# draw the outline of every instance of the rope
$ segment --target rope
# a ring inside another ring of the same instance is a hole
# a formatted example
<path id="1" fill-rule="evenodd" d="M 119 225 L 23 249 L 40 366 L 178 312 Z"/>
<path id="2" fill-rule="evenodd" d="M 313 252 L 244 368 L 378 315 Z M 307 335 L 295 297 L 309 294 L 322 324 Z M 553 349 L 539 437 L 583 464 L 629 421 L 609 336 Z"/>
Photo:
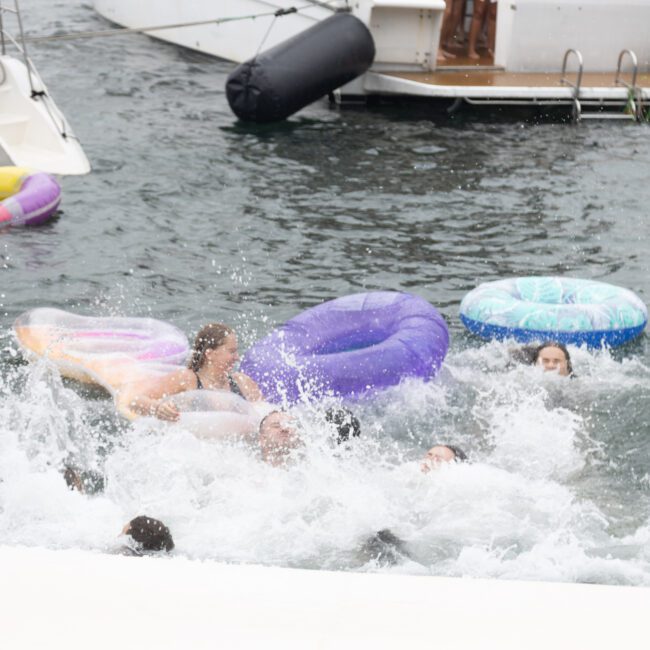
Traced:
<path id="1" fill-rule="evenodd" d="M 70 40 L 116 36 L 126 34 L 135 34 L 206 25 L 217 25 L 225 23 L 268 17 L 279 17 L 295 13 L 317 6 L 334 11 L 333 2 L 327 3 L 314 0 L 309 0 L 309 3 L 299 8 L 293 7 L 263 13 L 196 21 L 137 28 L 122 27 L 95 31 L 83 31 L 57 35 L 25 37 L 24 41 L 38 43 L 61 40 Z"/>
<path id="2" fill-rule="evenodd" d="M 60 119 L 60 125 L 57 120 L 57 116 L 53 112 L 48 100 L 50 99 L 45 91 L 37 91 L 33 90 L 30 97 L 35 100 L 40 99 L 42 105 L 48 114 L 50 118 L 62 137 L 66 139 L 69 137 L 66 131 L 65 119 L 61 114 L 57 115 Z"/>
<path id="3" fill-rule="evenodd" d="M 278 17 L 286 15 L 293 13 L 297 13 L 298 10 L 294 7 L 290 8 L 276 11 L 274 15 L 273 19 L 260 43 L 256 52 L 253 59 L 256 59 L 259 54 L 271 31 Z"/>

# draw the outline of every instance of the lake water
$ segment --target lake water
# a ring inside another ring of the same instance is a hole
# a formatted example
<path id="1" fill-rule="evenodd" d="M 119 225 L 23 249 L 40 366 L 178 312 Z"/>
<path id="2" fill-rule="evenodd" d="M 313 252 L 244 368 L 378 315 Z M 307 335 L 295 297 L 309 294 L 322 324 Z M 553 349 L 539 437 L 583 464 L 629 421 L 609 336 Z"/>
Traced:
<path id="1" fill-rule="evenodd" d="M 179 554 L 192 558 L 335 569 L 650 585 L 650 353 L 646 336 L 614 353 L 572 348 L 577 380 L 549 377 L 530 367 L 509 368 L 507 344 L 477 342 L 461 326 L 457 311 L 464 294 L 482 281 L 522 275 L 564 275 L 602 280 L 633 289 L 647 304 L 649 297 L 650 130 L 647 125 L 594 123 L 577 126 L 464 119 L 443 123 L 403 108 L 338 110 L 319 102 L 280 126 L 254 128 L 237 125 L 227 106 L 223 85 L 232 65 L 136 35 L 31 46 L 32 59 L 82 142 L 94 168 L 89 177 L 63 178 L 62 215 L 43 227 L 0 232 L 0 542 L 63 548 L 110 549 L 124 522 L 142 512 L 163 519 L 172 529 Z M 346 452 L 330 448 L 316 409 L 299 410 L 307 441 L 302 459 L 286 471 L 266 466 L 243 446 L 201 442 L 188 433 L 150 433 L 119 420 L 106 393 L 66 382 L 44 364 L 25 365 L 11 330 L 14 319 L 28 308 L 52 306 L 82 314 L 150 316 L 174 323 L 191 336 L 207 321 L 225 321 L 237 328 L 243 348 L 300 311 L 328 299 L 367 290 L 409 291 L 428 300 L 444 314 L 452 336 L 451 348 L 438 378 L 427 384 L 410 382 L 354 407 L 363 424 L 363 439 Z M 24 7 L 25 26 L 34 34 L 107 28 L 89 6 L 77 2 L 37 0 Z M 409 557 L 388 568 L 361 550 L 365 538 L 387 527 L 406 542 Z M 106 492 L 93 497 L 66 490 L 61 465 L 69 458 L 106 474 Z M 473 461 L 424 475 L 417 460 L 437 441 L 459 444 Z"/>

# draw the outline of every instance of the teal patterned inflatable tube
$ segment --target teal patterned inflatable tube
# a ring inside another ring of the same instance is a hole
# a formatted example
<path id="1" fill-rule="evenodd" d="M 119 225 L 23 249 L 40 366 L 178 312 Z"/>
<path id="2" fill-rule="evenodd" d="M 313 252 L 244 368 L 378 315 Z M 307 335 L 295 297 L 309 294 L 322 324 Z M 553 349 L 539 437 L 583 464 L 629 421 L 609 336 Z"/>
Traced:
<path id="1" fill-rule="evenodd" d="M 484 283 L 468 293 L 460 305 L 460 319 L 469 331 L 485 339 L 500 339 L 511 338 L 523 342 L 552 340 L 566 344 L 617 347 L 638 336 L 646 326 L 648 315 L 646 305 L 630 290 L 598 281 L 559 277 L 522 277 Z"/>

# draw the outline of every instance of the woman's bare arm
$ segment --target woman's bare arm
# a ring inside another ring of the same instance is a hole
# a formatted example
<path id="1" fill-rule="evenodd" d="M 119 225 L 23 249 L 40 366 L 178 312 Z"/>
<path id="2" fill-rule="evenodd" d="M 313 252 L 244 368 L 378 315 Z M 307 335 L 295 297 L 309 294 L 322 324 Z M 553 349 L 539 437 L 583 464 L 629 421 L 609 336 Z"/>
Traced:
<path id="1" fill-rule="evenodd" d="M 196 382 L 194 373 L 188 369 L 181 369 L 150 382 L 138 391 L 134 391 L 125 397 L 128 402 L 128 408 L 137 414 L 154 416 L 160 419 L 174 421 L 178 419 L 180 414 L 176 406 L 171 402 L 164 402 L 165 398 L 195 388 Z"/>
<path id="2" fill-rule="evenodd" d="M 260 389 L 256 382 L 250 377 L 244 373 L 236 372 L 232 376 L 239 387 L 245 399 L 252 402 L 256 401 L 260 401 L 264 399 Z"/>

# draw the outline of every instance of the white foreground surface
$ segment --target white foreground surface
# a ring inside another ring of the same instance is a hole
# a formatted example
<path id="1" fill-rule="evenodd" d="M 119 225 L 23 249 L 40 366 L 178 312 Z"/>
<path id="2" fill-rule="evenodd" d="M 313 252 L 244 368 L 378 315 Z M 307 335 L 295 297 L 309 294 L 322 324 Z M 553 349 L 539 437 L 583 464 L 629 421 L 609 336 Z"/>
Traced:
<path id="1" fill-rule="evenodd" d="M 115 648 L 192 648 L 371 648 L 546 649 L 552 648 L 631 649 L 648 647 L 646 617 L 650 607 L 650 589 L 645 588 L 329 572 L 231 565 L 172 558 L 135 558 L 77 551 L 58 551 L 0 546 L 0 649 L 9 650 L 44 648 L 88 649 Z"/>

